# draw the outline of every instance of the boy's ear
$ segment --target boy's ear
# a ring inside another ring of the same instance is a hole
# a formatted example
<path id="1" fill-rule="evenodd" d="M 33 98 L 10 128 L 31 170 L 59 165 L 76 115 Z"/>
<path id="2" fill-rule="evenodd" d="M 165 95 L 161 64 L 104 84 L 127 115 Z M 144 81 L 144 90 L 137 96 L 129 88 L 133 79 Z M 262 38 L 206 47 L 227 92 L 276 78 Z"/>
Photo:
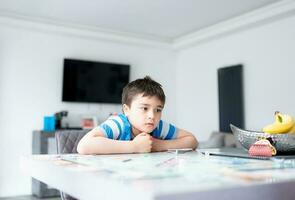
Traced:
<path id="1" fill-rule="evenodd" d="M 128 105 L 124 104 L 123 105 L 123 111 L 126 116 L 128 116 L 129 111 L 130 109 Z"/>

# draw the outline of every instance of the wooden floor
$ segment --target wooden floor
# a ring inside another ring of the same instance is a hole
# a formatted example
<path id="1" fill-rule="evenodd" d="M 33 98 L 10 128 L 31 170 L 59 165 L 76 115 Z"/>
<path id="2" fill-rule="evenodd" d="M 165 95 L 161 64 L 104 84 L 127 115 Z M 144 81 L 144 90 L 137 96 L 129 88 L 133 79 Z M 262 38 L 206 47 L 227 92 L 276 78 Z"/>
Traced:
<path id="1" fill-rule="evenodd" d="M 6 197 L 2 198 L 4 197 L 1 198 L 0 196 L 0 200 L 39 200 L 41 199 L 34 196 L 28 195 L 24 196 L 20 196 L 10 197 Z M 42 198 L 42 200 L 61 200 L 61 198 L 59 197 L 56 197 L 52 198 Z"/>

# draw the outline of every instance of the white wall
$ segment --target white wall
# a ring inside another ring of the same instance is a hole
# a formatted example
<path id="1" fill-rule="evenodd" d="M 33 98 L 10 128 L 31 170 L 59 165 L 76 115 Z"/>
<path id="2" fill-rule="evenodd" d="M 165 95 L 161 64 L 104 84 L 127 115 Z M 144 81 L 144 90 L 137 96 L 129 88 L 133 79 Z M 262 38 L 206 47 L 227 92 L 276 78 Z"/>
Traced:
<path id="1" fill-rule="evenodd" d="M 212 40 L 181 51 L 178 53 L 177 76 L 177 123 L 181 126 L 193 131 L 200 140 L 206 140 L 212 131 L 219 130 L 217 68 L 233 65 L 240 63 L 244 65 L 244 82 L 245 118 L 246 128 L 255 130 L 259 130 L 265 125 L 273 121 L 273 113 L 277 110 L 295 115 L 295 95 L 294 90 L 295 58 L 294 54 L 295 50 L 295 16 L 272 22 L 259 27 L 249 29 L 231 34 L 221 38 Z"/>
<path id="2" fill-rule="evenodd" d="M 146 46 L 139 46 L 102 41 L 61 34 L 49 33 L 45 31 L 31 30 L 24 28 L 18 28 L 18 26 L 6 26 L 0 25 L 0 32 L 0 138 L 0 197 L 7 196 L 29 194 L 31 193 L 30 178 L 21 174 L 19 167 L 19 160 L 22 155 L 27 155 L 31 154 L 31 147 L 32 131 L 43 127 L 43 116 L 53 114 L 58 111 L 67 109 L 70 113 L 81 114 L 95 113 L 102 119 L 106 118 L 110 112 L 120 112 L 120 105 L 65 103 L 61 102 L 62 73 L 63 63 L 63 58 L 67 57 L 72 58 L 131 64 L 131 80 L 148 75 L 163 84 L 167 97 L 167 102 L 163 117 L 169 121 L 175 122 L 175 56 L 173 52 L 169 50 L 153 48 Z M 169 76 L 166 74 L 169 70 Z"/>

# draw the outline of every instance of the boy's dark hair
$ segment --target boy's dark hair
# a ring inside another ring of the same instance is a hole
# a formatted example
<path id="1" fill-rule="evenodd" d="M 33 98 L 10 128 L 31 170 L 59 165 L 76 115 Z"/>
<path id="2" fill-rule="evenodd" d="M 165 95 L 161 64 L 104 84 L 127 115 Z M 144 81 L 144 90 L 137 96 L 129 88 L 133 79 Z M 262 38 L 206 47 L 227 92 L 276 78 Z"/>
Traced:
<path id="1" fill-rule="evenodd" d="M 130 108 L 133 98 L 137 95 L 143 93 L 143 96 L 156 96 L 163 104 L 164 106 L 165 102 L 165 96 L 164 92 L 162 88 L 162 85 L 157 82 L 153 80 L 148 76 L 146 76 L 142 79 L 137 79 L 127 84 L 124 88 L 122 94 L 122 105 L 125 104 L 129 106 Z"/>

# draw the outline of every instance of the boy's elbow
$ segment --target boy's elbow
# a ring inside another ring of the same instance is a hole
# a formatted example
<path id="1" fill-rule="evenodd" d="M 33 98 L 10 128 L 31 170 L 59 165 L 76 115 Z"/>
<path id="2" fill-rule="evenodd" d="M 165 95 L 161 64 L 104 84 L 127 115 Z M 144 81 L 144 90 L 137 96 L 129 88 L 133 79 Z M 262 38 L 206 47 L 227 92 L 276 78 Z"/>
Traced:
<path id="1" fill-rule="evenodd" d="M 195 139 L 193 147 L 194 150 L 198 148 L 199 143 L 197 139 L 195 138 L 194 137 L 194 141 Z"/>
<path id="2" fill-rule="evenodd" d="M 192 135 L 192 144 L 191 145 L 193 150 L 197 149 L 198 145 L 199 145 L 198 141 L 194 135 Z"/>
<path id="3" fill-rule="evenodd" d="M 80 141 L 77 146 L 77 152 L 80 154 L 84 155 L 89 154 L 89 152 L 87 146 L 88 145 L 82 144 L 84 143 Z"/>

